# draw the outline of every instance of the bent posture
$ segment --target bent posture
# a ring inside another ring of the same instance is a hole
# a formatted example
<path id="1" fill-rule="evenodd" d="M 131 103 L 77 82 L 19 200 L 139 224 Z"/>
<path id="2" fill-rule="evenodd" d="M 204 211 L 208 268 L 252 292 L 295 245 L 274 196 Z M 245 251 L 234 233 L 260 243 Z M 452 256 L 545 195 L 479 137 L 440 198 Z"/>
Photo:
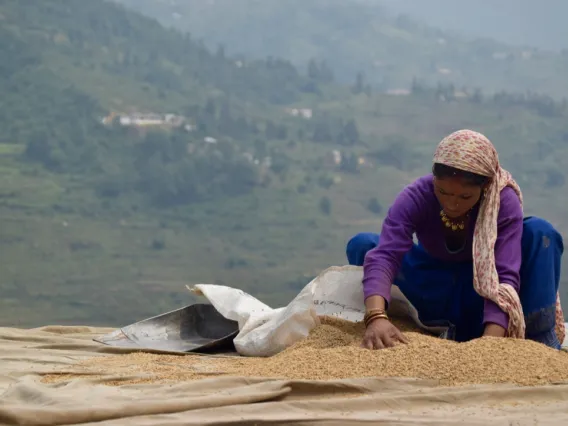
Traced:
<path id="1" fill-rule="evenodd" d="M 363 282 L 366 310 L 366 330 L 363 345 L 371 350 L 389 347 L 399 341 L 405 343 L 406 339 L 385 314 L 390 298 L 391 283 L 395 283 L 418 311 L 423 322 L 444 320 L 454 324 L 456 341 L 465 341 L 483 336 L 526 338 L 559 349 L 564 338 L 564 322 L 558 291 L 563 239 L 548 221 L 535 217 L 523 217 L 521 190 L 510 174 L 501 167 L 494 146 L 484 135 L 470 130 L 460 130 L 442 139 L 435 152 L 432 173 L 422 177 L 406 187 L 395 199 L 383 223 L 381 234 L 362 233 L 355 236 L 346 244 L 349 264 L 363 266 L 364 272 Z M 415 233 L 419 244 L 412 242 Z"/>

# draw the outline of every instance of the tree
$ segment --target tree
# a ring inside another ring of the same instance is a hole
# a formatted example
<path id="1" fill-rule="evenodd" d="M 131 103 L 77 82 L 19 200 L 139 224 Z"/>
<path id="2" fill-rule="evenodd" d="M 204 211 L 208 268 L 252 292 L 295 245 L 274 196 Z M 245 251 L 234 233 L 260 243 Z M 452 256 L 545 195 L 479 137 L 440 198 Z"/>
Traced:
<path id="1" fill-rule="evenodd" d="M 254 144 L 253 142 L 255 157 L 258 158 L 263 158 L 267 156 L 267 146 L 265 141 L 260 139 L 255 139 Z"/>
<path id="2" fill-rule="evenodd" d="M 282 154 L 274 153 L 272 160 L 271 169 L 275 174 L 279 176 L 281 182 L 285 182 L 288 173 L 290 168 L 290 159 L 286 155 Z"/>
<path id="3" fill-rule="evenodd" d="M 358 172 L 359 160 L 357 155 L 353 153 L 349 154 L 351 155 L 342 155 L 341 159 L 340 170 L 341 170 L 347 173 L 356 173 Z"/>
<path id="4" fill-rule="evenodd" d="M 211 117 L 214 117 L 216 114 L 216 108 L 215 104 L 213 100 L 209 99 L 206 104 L 205 109 L 205 113 Z"/>
<path id="5" fill-rule="evenodd" d="M 286 126 L 283 124 L 282 124 L 276 127 L 276 133 L 275 135 L 277 139 L 282 140 L 287 139 L 288 132 Z"/>
<path id="6" fill-rule="evenodd" d="M 334 75 L 332 70 L 325 60 L 318 63 L 315 59 L 311 58 L 308 64 L 308 77 L 315 82 L 320 82 L 326 84 L 330 83 L 334 81 Z"/>
<path id="7" fill-rule="evenodd" d="M 320 199 L 319 206 L 320 210 L 324 215 L 329 216 L 331 213 L 332 206 L 331 204 L 331 200 L 326 196 L 325 196 Z"/>
<path id="8" fill-rule="evenodd" d="M 306 93 L 321 94 L 321 91 L 316 81 L 309 81 L 304 85 L 302 86 L 301 90 Z"/>
<path id="9" fill-rule="evenodd" d="M 357 94 L 358 94 L 362 93 L 365 89 L 365 78 L 363 73 L 362 72 L 358 72 L 356 76 L 356 80 L 354 85 L 352 88 L 352 93 Z"/>
<path id="10" fill-rule="evenodd" d="M 314 129 L 312 139 L 316 142 L 324 142 L 322 143 L 333 141 L 334 139 L 332 135 L 330 119 L 326 114 L 322 117 L 317 119 L 316 124 L 315 122 Z"/>
<path id="11" fill-rule="evenodd" d="M 341 143 L 348 145 L 355 145 L 360 142 L 360 138 L 358 129 L 355 121 L 351 118 L 344 126 L 342 130 L 341 137 Z"/>
<path id="12" fill-rule="evenodd" d="M 414 95 L 419 95 L 424 93 L 425 91 L 425 87 L 420 83 L 416 77 L 413 77 L 411 87 L 411 93 Z"/>
<path id="13" fill-rule="evenodd" d="M 225 47 L 223 44 L 219 44 L 217 49 L 216 56 L 217 58 L 221 60 L 225 60 Z"/>
<path id="14" fill-rule="evenodd" d="M 471 102 L 473 103 L 477 103 L 478 104 L 483 102 L 483 94 L 481 90 L 482 89 L 476 88 L 471 98 Z"/>
<path id="15" fill-rule="evenodd" d="M 327 189 L 329 189 L 334 183 L 334 181 L 332 177 L 325 175 L 321 175 L 318 179 L 318 183 L 320 187 Z"/>
<path id="16" fill-rule="evenodd" d="M 25 156 L 31 160 L 46 164 L 50 162 L 51 147 L 47 135 L 43 132 L 35 132 L 30 138 L 27 142 L 25 152 Z"/>
<path id="17" fill-rule="evenodd" d="M 265 135 L 266 139 L 270 140 L 279 139 L 280 135 L 278 127 L 270 120 L 268 120 L 266 124 L 265 131 Z"/>
<path id="18" fill-rule="evenodd" d="M 235 122 L 231 114 L 230 107 L 228 102 L 224 102 L 221 106 L 218 119 L 218 128 L 221 133 L 231 135 L 235 135 Z"/>
<path id="19" fill-rule="evenodd" d="M 314 60 L 313 58 L 309 60 L 308 65 L 308 77 L 313 80 L 318 80 L 319 78 L 319 68 L 315 59 Z"/>
<path id="20" fill-rule="evenodd" d="M 377 214 L 381 214 L 383 210 L 382 206 L 381 205 L 376 197 L 371 197 L 373 198 L 370 198 L 367 204 L 367 207 L 370 212 Z"/>
<path id="21" fill-rule="evenodd" d="M 400 170 L 407 170 L 412 159 L 412 152 L 407 141 L 404 137 L 396 135 L 388 136 L 385 137 L 385 147 L 366 155 L 376 158 L 375 159 L 382 164 L 392 166 Z"/>
<path id="22" fill-rule="evenodd" d="M 335 79 L 333 71 L 324 59 L 320 64 L 320 81 L 324 83 L 332 83 Z"/>

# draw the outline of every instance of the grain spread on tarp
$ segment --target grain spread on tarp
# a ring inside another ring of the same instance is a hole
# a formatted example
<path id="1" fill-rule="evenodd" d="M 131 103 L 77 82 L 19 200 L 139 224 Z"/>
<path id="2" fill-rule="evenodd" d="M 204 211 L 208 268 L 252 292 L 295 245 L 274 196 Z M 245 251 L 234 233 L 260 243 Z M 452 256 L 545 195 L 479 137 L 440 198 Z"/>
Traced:
<path id="1" fill-rule="evenodd" d="M 413 324 L 406 321 L 392 320 L 406 335 L 410 342 L 387 349 L 371 351 L 360 347 L 364 330 L 364 324 L 349 322 L 334 318 L 322 318 L 322 324 L 311 331 L 309 336 L 282 352 L 270 358 L 187 356 L 163 355 L 140 353 L 91 358 L 76 365 L 73 370 L 45 376 L 43 380 L 49 382 L 68 380 L 81 375 L 98 376 L 116 375 L 118 379 L 105 383 L 118 385 L 132 383 L 181 381 L 198 379 L 220 375 L 316 380 L 368 377 L 401 377 L 435 379 L 440 381 L 440 385 L 455 385 L 485 383 L 512 383 L 522 385 L 536 385 L 568 381 L 568 354 L 529 340 L 490 338 L 481 338 L 465 343 L 458 343 L 424 334 Z"/>

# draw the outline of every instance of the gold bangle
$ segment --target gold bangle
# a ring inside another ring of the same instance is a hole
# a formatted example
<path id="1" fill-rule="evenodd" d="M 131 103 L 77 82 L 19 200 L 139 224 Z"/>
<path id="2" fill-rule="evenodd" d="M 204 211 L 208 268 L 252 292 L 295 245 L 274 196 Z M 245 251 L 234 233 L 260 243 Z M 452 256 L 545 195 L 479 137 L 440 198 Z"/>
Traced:
<path id="1" fill-rule="evenodd" d="M 366 322 L 365 323 L 365 328 L 368 328 L 371 324 L 377 320 L 382 319 L 387 319 L 383 317 L 375 317 L 373 318 L 372 318 Z"/>
<path id="2" fill-rule="evenodd" d="M 376 309 L 371 309 L 366 312 L 366 315 L 369 315 L 373 313 L 386 313 L 386 311 L 385 309 L 375 308 Z"/>
<path id="3" fill-rule="evenodd" d="M 381 318 L 388 319 L 388 315 L 383 313 L 378 313 L 376 314 L 370 315 L 365 318 L 364 320 L 367 321 L 372 320 L 370 319 Z"/>
<path id="4" fill-rule="evenodd" d="M 383 309 L 371 309 L 365 313 L 364 318 L 365 319 L 377 314 L 384 315 L 386 315 L 387 314 L 385 310 Z"/>
<path id="5" fill-rule="evenodd" d="M 364 319 L 365 327 L 368 327 L 368 325 L 377 319 L 384 319 L 388 320 L 389 319 L 387 314 L 381 313 L 376 313 L 378 314 L 374 314 L 370 315 Z"/>

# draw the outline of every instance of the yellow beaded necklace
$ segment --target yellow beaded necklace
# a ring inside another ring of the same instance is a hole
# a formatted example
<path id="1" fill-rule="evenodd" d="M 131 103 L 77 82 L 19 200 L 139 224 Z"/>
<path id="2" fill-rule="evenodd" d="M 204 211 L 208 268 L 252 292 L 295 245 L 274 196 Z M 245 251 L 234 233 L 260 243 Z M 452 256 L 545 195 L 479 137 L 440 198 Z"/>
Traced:
<path id="1" fill-rule="evenodd" d="M 461 221 L 457 222 L 454 221 L 449 218 L 443 210 L 441 210 L 440 213 L 441 219 L 447 228 L 449 228 L 453 231 L 464 230 L 465 228 L 465 219 Z M 467 218 L 469 217 L 469 213 L 466 217 Z"/>

